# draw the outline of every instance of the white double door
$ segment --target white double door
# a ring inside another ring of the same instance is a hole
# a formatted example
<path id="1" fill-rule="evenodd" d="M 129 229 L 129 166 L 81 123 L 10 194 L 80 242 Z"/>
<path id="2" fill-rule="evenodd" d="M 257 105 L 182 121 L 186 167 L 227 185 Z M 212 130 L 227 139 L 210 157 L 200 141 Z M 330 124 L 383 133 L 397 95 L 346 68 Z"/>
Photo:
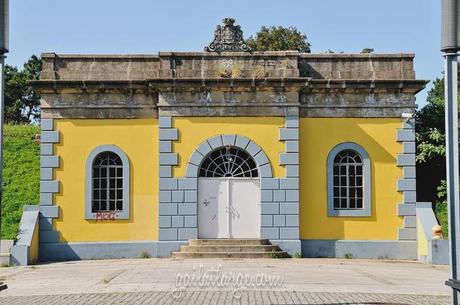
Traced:
<path id="1" fill-rule="evenodd" d="M 199 178 L 198 185 L 198 237 L 203 239 L 220 238 L 260 238 L 260 184 L 259 179 L 247 178 Z"/>

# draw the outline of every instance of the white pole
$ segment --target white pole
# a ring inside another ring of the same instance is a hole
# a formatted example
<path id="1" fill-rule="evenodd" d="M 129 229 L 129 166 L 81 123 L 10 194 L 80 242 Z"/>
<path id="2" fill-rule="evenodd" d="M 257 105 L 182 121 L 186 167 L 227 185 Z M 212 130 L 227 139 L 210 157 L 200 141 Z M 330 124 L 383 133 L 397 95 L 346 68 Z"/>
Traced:
<path id="1" fill-rule="evenodd" d="M 459 179 L 458 130 L 457 81 L 457 52 L 445 53 L 445 118 L 446 140 L 446 169 L 448 211 L 449 227 L 449 238 L 451 278 L 454 282 L 458 281 L 458 277 L 460 274 L 459 265 L 458 248 L 460 245 L 460 234 L 459 230 L 460 226 L 459 191 Z M 458 288 L 452 290 L 452 300 L 454 305 L 458 305 Z"/>

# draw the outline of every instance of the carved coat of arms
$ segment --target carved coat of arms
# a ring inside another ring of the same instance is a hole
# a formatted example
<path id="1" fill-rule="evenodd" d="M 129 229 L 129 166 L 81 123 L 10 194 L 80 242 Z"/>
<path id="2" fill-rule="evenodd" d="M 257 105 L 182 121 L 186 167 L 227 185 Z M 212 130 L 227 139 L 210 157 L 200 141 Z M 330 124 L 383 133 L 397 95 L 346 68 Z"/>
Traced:
<path id="1" fill-rule="evenodd" d="M 247 51 L 251 51 L 251 49 L 245 42 L 243 38 L 243 32 L 239 25 L 234 25 L 235 19 L 233 18 L 223 18 L 223 25 L 218 25 L 214 33 L 214 39 L 206 48 L 205 46 L 205 51 L 210 52 L 230 52 Z"/>

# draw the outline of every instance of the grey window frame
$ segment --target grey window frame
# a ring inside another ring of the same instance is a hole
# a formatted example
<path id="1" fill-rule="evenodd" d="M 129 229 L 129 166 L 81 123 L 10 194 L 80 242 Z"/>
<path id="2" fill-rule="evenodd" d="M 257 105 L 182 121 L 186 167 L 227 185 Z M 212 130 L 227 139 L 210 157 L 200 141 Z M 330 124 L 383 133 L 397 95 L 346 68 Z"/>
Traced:
<path id="1" fill-rule="evenodd" d="M 86 160 L 85 185 L 86 189 L 85 212 L 85 219 L 91 220 L 92 219 L 100 219 L 97 217 L 98 212 L 92 212 L 93 188 L 93 173 L 92 169 L 94 160 L 100 153 L 107 152 L 111 152 L 117 154 L 120 158 L 122 162 L 123 176 L 123 180 L 122 185 L 123 191 L 122 210 L 120 211 L 114 212 L 114 219 L 129 219 L 130 215 L 130 167 L 130 163 L 126 153 L 118 147 L 114 145 L 102 145 L 93 149 L 88 156 Z"/>
<path id="2" fill-rule="evenodd" d="M 337 145 L 330 151 L 327 160 L 327 212 L 329 217 L 368 217 L 372 215 L 372 197 L 371 166 L 371 161 L 367 152 L 362 146 L 352 142 L 345 142 Z M 359 154 L 363 162 L 363 209 L 334 209 L 334 195 L 333 188 L 334 166 L 334 160 L 337 154 L 345 150 L 352 150 Z"/>

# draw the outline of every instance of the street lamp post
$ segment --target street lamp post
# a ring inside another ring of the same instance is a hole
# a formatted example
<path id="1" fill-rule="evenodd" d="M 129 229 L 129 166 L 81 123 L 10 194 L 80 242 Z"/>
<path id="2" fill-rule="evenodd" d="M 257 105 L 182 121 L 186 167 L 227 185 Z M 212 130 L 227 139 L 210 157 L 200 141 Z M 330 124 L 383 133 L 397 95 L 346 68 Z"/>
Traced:
<path id="1" fill-rule="evenodd" d="M 5 54 L 8 53 L 9 35 L 9 0 L 0 0 L 0 246 L 1 244 L 1 230 L 2 208 L 3 182 L 3 132 L 4 110 L 4 70 Z M 6 289 L 8 287 L 2 282 L 0 282 L 0 290 Z"/>
<path id="2" fill-rule="evenodd" d="M 457 79 L 458 54 L 460 41 L 458 37 L 460 33 L 458 28 L 459 24 L 459 0 L 442 0 L 442 46 L 441 51 L 444 52 L 445 62 L 445 118 L 446 140 L 446 170 L 447 190 L 449 233 L 449 244 L 450 258 L 451 278 L 445 283 L 452 287 L 452 304 L 458 305 L 459 298 L 460 282 L 458 278 L 460 274 L 459 264 L 460 228 L 459 184 L 459 166 L 458 143 L 458 132 Z"/>

